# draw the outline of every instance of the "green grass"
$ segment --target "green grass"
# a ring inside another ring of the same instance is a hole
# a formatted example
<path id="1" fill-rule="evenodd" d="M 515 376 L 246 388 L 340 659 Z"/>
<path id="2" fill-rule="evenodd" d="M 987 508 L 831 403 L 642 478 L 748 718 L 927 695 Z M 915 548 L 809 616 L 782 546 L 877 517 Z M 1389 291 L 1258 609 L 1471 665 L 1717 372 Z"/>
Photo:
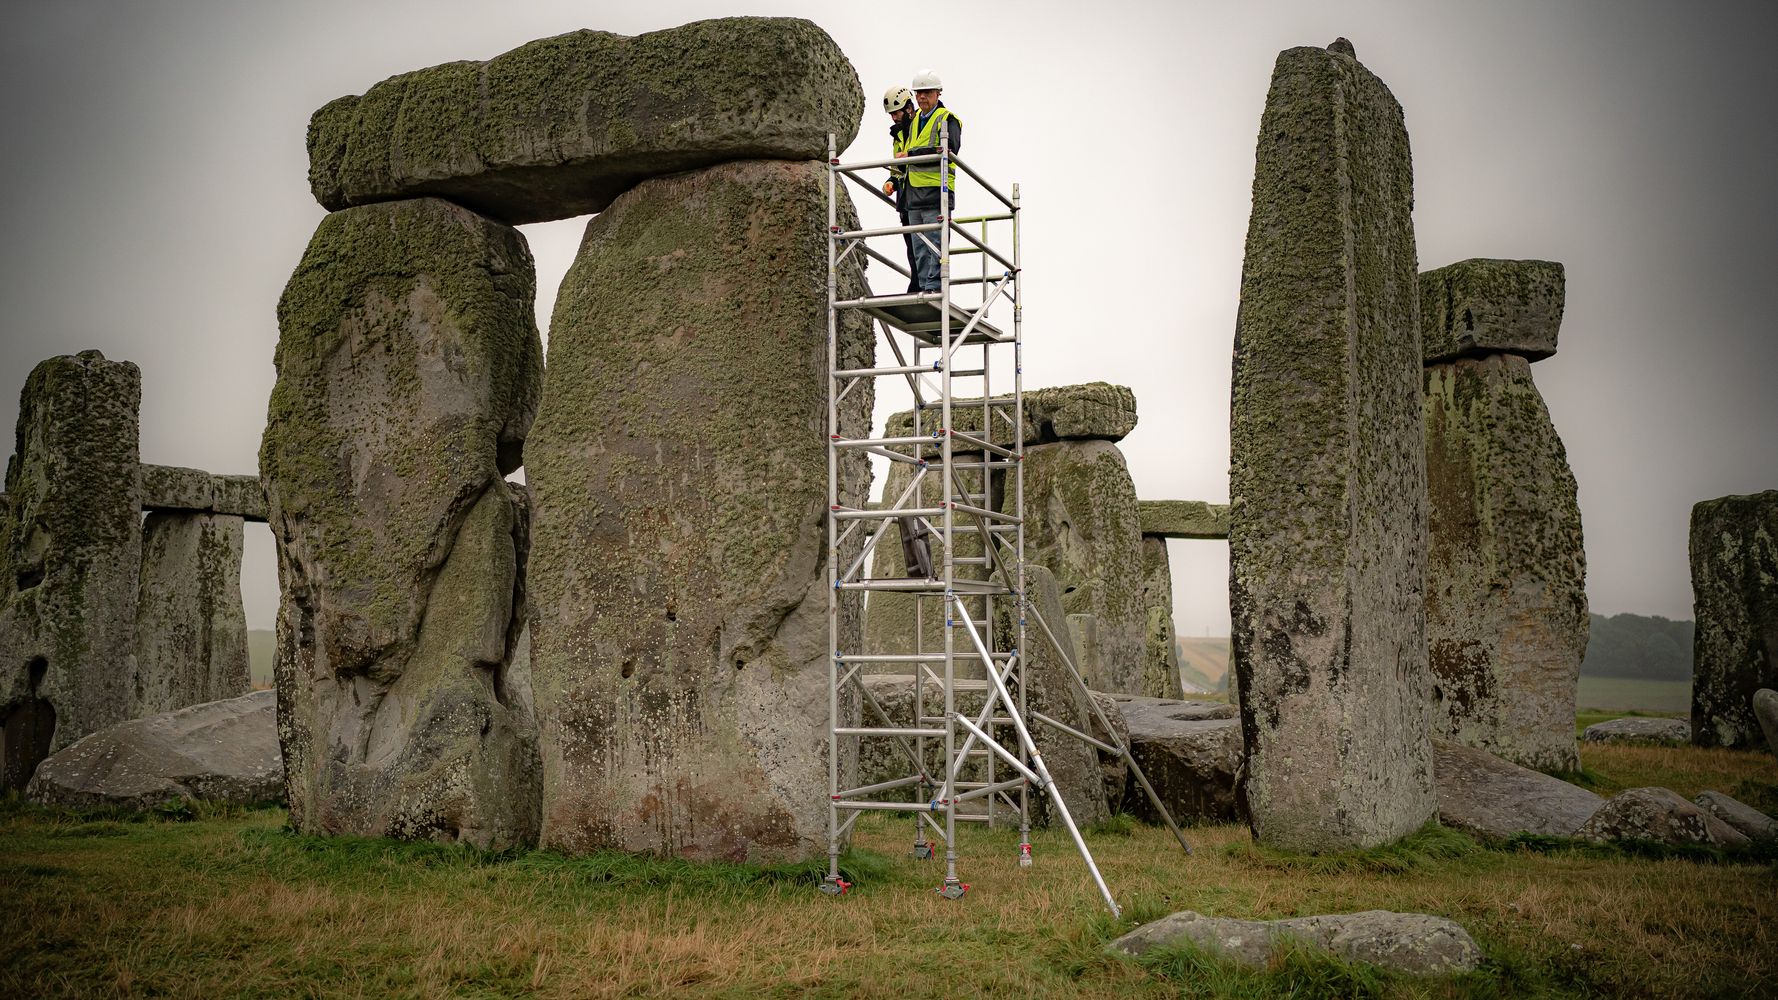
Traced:
<path id="1" fill-rule="evenodd" d="M 1619 715 L 1635 712 L 1657 715 L 1688 715 L 1691 705 L 1690 680 L 1655 680 L 1580 676 L 1576 703 L 1582 712 L 1615 712 Z"/>
<path id="2" fill-rule="evenodd" d="M 1343 855 L 1304 856 L 1255 847 L 1240 826 L 1192 828 L 1195 855 L 1183 856 L 1166 831 L 1120 818 L 1091 834 L 1093 850 L 1126 911 L 1123 920 L 1107 915 L 1065 836 L 1048 830 L 1034 835 L 1036 866 L 1019 869 L 1014 831 L 969 828 L 960 846 L 962 878 L 973 886 L 961 902 L 935 896 L 943 864 L 908 859 L 909 824 L 874 815 L 862 819 L 844 868 L 856 889 L 837 900 L 814 891 L 821 866 L 706 864 L 614 854 L 572 858 L 545 851 L 484 852 L 447 845 L 293 835 L 281 810 L 192 809 L 187 816 L 78 813 L 25 806 L 9 799 L 0 810 L 0 996 L 410 997 L 793 996 L 1273 997 L 1688 996 L 1770 994 L 1778 990 L 1778 866 L 1755 855 L 1691 857 L 1546 842 L 1488 846 L 1435 826 L 1391 846 Z M 1290 951 L 1262 970 L 1244 970 L 1182 948 L 1130 960 L 1106 954 L 1105 942 L 1142 922 L 1185 908 L 1223 917 L 1272 918 L 1375 908 L 1445 914 L 1467 927 L 1490 959 L 1482 971 L 1452 980 L 1422 981 Z M 1585 777 L 1601 789 L 1663 783 L 1688 796 L 1705 787 L 1744 787 L 1748 802 L 1778 800 L 1778 764 L 1768 755 L 1653 747 L 1584 747 Z"/>

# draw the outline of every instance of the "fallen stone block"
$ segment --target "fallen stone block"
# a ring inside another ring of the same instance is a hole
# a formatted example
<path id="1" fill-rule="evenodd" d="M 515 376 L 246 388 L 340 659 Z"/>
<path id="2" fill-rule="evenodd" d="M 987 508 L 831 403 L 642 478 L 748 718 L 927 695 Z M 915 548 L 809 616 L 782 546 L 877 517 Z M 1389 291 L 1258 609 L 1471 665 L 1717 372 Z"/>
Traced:
<path id="1" fill-rule="evenodd" d="M 1778 688 L 1778 489 L 1757 494 L 1725 497 L 1697 503 L 1691 513 L 1689 549 L 1695 608 L 1694 663 L 1691 722 L 1693 743 L 1702 747 L 1758 748 L 1763 734 L 1770 740 L 1754 710 L 1754 697 L 1761 688 Z"/>
<path id="2" fill-rule="evenodd" d="M 1579 830 L 1578 836 L 1597 842 L 1626 841 L 1646 841 L 1670 845 L 1705 845 L 1723 847 L 1745 846 L 1750 842 L 1748 837 L 1708 811 L 1665 788 L 1645 787 L 1625 790 L 1609 798 Z"/>
<path id="3" fill-rule="evenodd" d="M 258 476 L 216 475 L 197 469 L 144 464 L 139 469 L 142 508 L 146 510 L 165 510 L 214 513 L 239 517 L 246 521 L 265 522 L 266 516 L 264 492 Z"/>
<path id="4" fill-rule="evenodd" d="M 42 762 L 30 784 L 26 796 L 37 803 L 78 808 L 107 807 L 148 810 L 178 799 L 247 805 L 282 802 L 284 795 L 284 775 L 278 740 L 275 692 L 265 690 L 120 723 L 91 734 Z"/>
<path id="5" fill-rule="evenodd" d="M 1129 750 L 1174 820 L 1182 824 L 1234 822 L 1242 820 L 1235 792 L 1236 775 L 1241 763 L 1241 727 L 1233 706 L 1221 703 L 1121 696 L 1115 702 L 1127 726 Z M 1147 822 L 1159 824 L 1163 820 L 1138 782 L 1126 783 L 1123 810 Z"/>
<path id="6" fill-rule="evenodd" d="M 1706 791 L 1692 799 L 1693 803 L 1752 840 L 1759 841 L 1778 840 L 1778 820 L 1721 792 Z"/>
<path id="7" fill-rule="evenodd" d="M 1198 539 L 1226 539 L 1228 535 L 1229 505 L 1194 501 L 1139 501 L 1139 516 L 1142 535 L 1165 538 Z"/>
<path id="8" fill-rule="evenodd" d="M 1485 956 L 1465 929 L 1449 919 L 1433 915 L 1372 910 L 1349 914 L 1321 915 L 1265 921 L 1210 917 L 1186 910 L 1139 927 L 1106 946 L 1113 952 L 1137 957 L 1157 947 L 1191 945 L 1248 968 L 1266 968 L 1276 951 L 1293 945 L 1398 972 L 1423 976 L 1456 974 L 1477 969 Z"/>
<path id="9" fill-rule="evenodd" d="M 1431 698 L 1424 625 L 1427 506 L 1411 156 L 1401 108 L 1383 83 L 1346 51 L 1294 47 L 1278 56 L 1261 123 L 1237 324 L 1232 383 L 1229 541 L 1232 667 L 1245 725 L 1244 795 L 1256 836 L 1264 844 L 1303 852 L 1374 847 L 1415 832 L 1436 814 L 1427 708 Z"/>
<path id="10" fill-rule="evenodd" d="M 1691 726 L 1686 720 L 1665 718 L 1625 717 L 1589 725 L 1583 732 L 1581 739 L 1587 742 L 1669 743 L 1688 743 L 1691 737 Z"/>
<path id="11" fill-rule="evenodd" d="M 1565 302 L 1565 270 L 1561 263 L 1538 260 L 1507 260 L 1475 258 L 1419 274 L 1422 341 L 1425 361 L 1431 363 L 1492 354 L 1514 354 L 1533 361 L 1554 355 Z"/>
<path id="12" fill-rule="evenodd" d="M 1439 821 L 1445 826 L 1490 839 L 1504 839 L 1521 833 L 1572 838 L 1605 802 L 1601 796 L 1560 779 L 1513 764 L 1486 751 L 1446 740 L 1434 740 L 1434 775 L 1439 805 Z"/>
<path id="13" fill-rule="evenodd" d="M 619 195 L 646 179 L 747 159 L 826 160 L 829 132 L 843 151 L 856 135 L 865 102 L 855 70 L 831 38 L 813 22 L 793 18 L 735 17 L 701 21 L 631 37 L 588 29 L 534 41 L 484 62 L 453 62 L 391 77 L 362 94 L 337 99 L 315 112 L 308 130 L 309 181 L 317 201 L 330 210 L 395 199 L 441 197 L 513 226 L 600 212 Z"/>

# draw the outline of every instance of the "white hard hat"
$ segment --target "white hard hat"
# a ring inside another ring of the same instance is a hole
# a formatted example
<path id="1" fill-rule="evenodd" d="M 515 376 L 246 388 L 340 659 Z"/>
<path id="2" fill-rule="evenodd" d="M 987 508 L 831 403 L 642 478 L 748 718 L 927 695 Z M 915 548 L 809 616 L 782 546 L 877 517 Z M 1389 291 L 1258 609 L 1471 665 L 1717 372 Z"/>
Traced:
<path id="1" fill-rule="evenodd" d="M 934 70 L 923 70 L 914 77 L 912 84 L 912 90 L 942 90 L 942 82 Z"/>
<path id="2" fill-rule="evenodd" d="M 900 86 L 888 88 L 883 99 L 883 105 L 885 112 L 893 112 L 913 102 L 913 94 L 908 88 Z"/>

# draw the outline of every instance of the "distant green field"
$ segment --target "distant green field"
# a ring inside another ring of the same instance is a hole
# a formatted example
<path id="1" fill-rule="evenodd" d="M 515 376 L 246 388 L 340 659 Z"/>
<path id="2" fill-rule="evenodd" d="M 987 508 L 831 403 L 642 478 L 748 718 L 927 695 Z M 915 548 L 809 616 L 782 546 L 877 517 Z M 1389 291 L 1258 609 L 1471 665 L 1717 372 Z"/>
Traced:
<path id="1" fill-rule="evenodd" d="M 1691 705 L 1691 685 L 1689 680 L 1656 680 L 1582 676 L 1579 680 L 1577 706 L 1580 711 L 1632 712 L 1665 715 L 1687 715 Z"/>
<path id="2" fill-rule="evenodd" d="M 275 653 L 275 632 L 271 630 L 251 629 L 248 633 L 248 639 L 250 662 L 250 677 L 252 685 L 255 689 L 272 687 L 273 660 Z"/>

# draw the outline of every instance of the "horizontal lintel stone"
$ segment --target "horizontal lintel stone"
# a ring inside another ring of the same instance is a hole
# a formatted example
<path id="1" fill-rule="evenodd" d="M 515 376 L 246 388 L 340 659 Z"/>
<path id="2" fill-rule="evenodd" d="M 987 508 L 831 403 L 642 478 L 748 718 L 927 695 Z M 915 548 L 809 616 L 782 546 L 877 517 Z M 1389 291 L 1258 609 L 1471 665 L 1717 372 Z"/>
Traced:
<path id="1" fill-rule="evenodd" d="M 1023 394 L 1025 444 L 1034 445 L 1066 440 L 1122 440 L 1137 426 L 1136 396 L 1128 387 L 1102 382 L 1025 390 Z M 981 398 L 953 400 L 953 425 L 963 433 L 978 434 L 981 424 Z M 906 436 L 912 433 L 914 411 L 901 411 L 888 418 L 886 435 Z M 943 421 L 936 406 L 928 406 L 923 410 L 921 431 L 930 432 Z M 1010 426 L 996 418 L 994 442 L 1010 441 Z M 1010 404 L 1011 396 L 996 396 L 993 402 Z M 1009 405 L 1000 408 L 1010 419 L 1011 409 Z"/>
<path id="2" fill-rule="evenodd" d="M 238 516 L 248 521 L 263 522 L 267 520 L 265 497 L 258 477 L 243 475 L 215 475 L 202 470 L 188 468 L 143 464 L 140 468 L 141 507 L 146 510 L 203 512 Z"/>
<path id="3" fill-rule="evenodd" d="M 1227 539 L 1229 531 L 1229 506 L 1225 504 L 1213 504 L 1202 501 L 1169 500 L 1151 501 L 1139 501 L 1139 518 L 1142 534 L 1169 538 L 1192 539 Z"/>
<path id="4" fill-rule="evenodd" d="M 1426 364 L 1449 361 L 1460 357 L 1504 353 L 1520 355 L 1534 361 L 1554 355 L 1565 303 L 1565 269 L 1559 262 L 1473 258 L 1419 274 L 1423 357 Z"/>

